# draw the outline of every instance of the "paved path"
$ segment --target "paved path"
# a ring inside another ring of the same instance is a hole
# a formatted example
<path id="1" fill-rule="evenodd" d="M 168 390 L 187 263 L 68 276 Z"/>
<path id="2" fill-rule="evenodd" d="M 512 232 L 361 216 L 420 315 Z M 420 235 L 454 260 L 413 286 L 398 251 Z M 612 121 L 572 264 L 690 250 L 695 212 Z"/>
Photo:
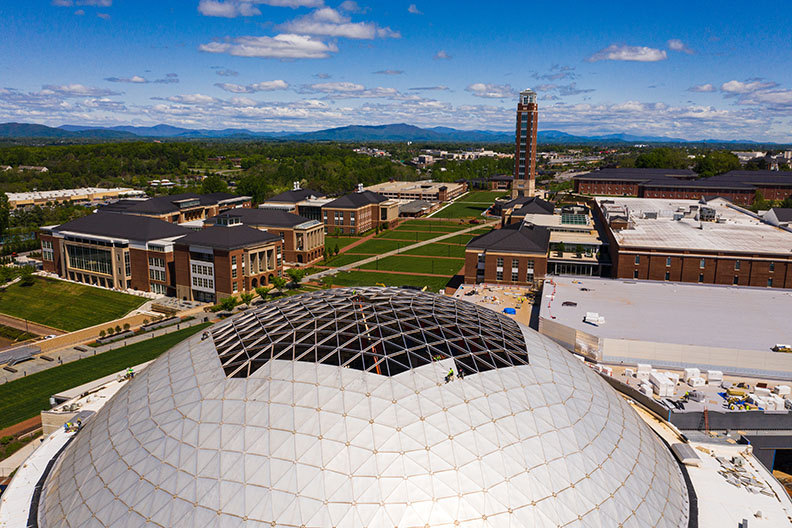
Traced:
<path id="1" fill-rule="evenodd" d="M 303 278 L 304 281 L 310 280 L 315 281 L 329 275 L 333 275 L 339 271 L 347 271 L 375 261 L 381 258 L 397 255 L 406 251 L 445 240 L 461 234 L 466 234 L 471 232 L 488 226 L 497 225 L 498 221 L 494 221 L 478 224 L 462 230 L 444 234 L 432 239 L 420 242 L 378 255 L 360 260 L 337 268 L 322 271 Z M 378 271 L 387 272 L 384 269 Z"/>
<path id="2" fill-rule="evenodd" d="M 48 335 L 52 334 L 57 335 L 61 335 L 66 333 L 65 331 L 36 323 L 5 314 L 0 313 L 0 324 L 39 335 Z"/>

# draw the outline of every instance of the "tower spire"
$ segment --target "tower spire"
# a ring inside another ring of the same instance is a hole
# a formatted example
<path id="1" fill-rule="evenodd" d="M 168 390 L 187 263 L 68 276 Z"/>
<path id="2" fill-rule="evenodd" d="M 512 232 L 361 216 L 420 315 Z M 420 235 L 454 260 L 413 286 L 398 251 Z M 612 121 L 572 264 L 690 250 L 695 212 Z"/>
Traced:
<path id="1" fill-rule="evenodd" d="M 516 133 L 514 181 L 512 187 L 512 199 L 521 196 L 533 196 L 535 192 L 536 152 L 538 115 L 537 94 L 533 90 L 527 89 L 520 92 L 517 108 L 516 125 Z"/>

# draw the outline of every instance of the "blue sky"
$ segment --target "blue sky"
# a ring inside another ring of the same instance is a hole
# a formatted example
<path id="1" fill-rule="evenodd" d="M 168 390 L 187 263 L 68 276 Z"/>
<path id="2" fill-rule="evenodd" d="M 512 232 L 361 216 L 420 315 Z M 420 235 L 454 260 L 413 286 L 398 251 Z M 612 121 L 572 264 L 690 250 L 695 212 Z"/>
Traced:
<path id="1" fill-rule="evenodd" d="M 575 134 L 626 132 L 696 139 L 708 138 L 792 141 L 792 43 L 788 21 L 776 4 L 713 2 L 659 2 L 651 7 L 633 2 L 447 2 L 443 1 L 333 2 L 325 0 L 88 0 L 4 1 L 0 7 L 0 121 L 102 125 L 163 123 L 191 128 L 245 128 L 264 131 L 308 130 L 353 124 L 411 123 L 420 126 L 448 126 L 466 129 L 512 130 L 517 91 L 528 86 L 539 92 L 541 130 L 556 129 Z"/>

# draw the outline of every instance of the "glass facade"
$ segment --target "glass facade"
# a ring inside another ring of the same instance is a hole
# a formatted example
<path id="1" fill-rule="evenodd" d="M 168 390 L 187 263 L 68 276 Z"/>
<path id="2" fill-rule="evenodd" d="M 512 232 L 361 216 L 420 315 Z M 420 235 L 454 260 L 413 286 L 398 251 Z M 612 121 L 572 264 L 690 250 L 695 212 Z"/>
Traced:
<path id="1" fill-rule="evenodd" d="M 112 275 L 112 261 L 111 250 L 87 246 L 82 246 L 67 244 L 66 248 L 69 261 L 69 266 L 76 269 L 105 274 Z"/>

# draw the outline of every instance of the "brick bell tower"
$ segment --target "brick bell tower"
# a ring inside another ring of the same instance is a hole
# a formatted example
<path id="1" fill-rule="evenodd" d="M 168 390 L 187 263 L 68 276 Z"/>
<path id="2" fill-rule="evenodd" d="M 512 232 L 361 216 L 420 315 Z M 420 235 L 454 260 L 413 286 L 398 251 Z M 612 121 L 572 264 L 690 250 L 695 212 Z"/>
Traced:
<path id="1" fill-rule="evenodd" d="M 538 112 L 537 95 L 533 90 L 527 89 L 520 92 L 517 108 L 516 125 L 516 138 L 514 179 L 512 187 L 512 198 L 523 196 L 533 196 L 535 191 L 536 153 Z"/>

